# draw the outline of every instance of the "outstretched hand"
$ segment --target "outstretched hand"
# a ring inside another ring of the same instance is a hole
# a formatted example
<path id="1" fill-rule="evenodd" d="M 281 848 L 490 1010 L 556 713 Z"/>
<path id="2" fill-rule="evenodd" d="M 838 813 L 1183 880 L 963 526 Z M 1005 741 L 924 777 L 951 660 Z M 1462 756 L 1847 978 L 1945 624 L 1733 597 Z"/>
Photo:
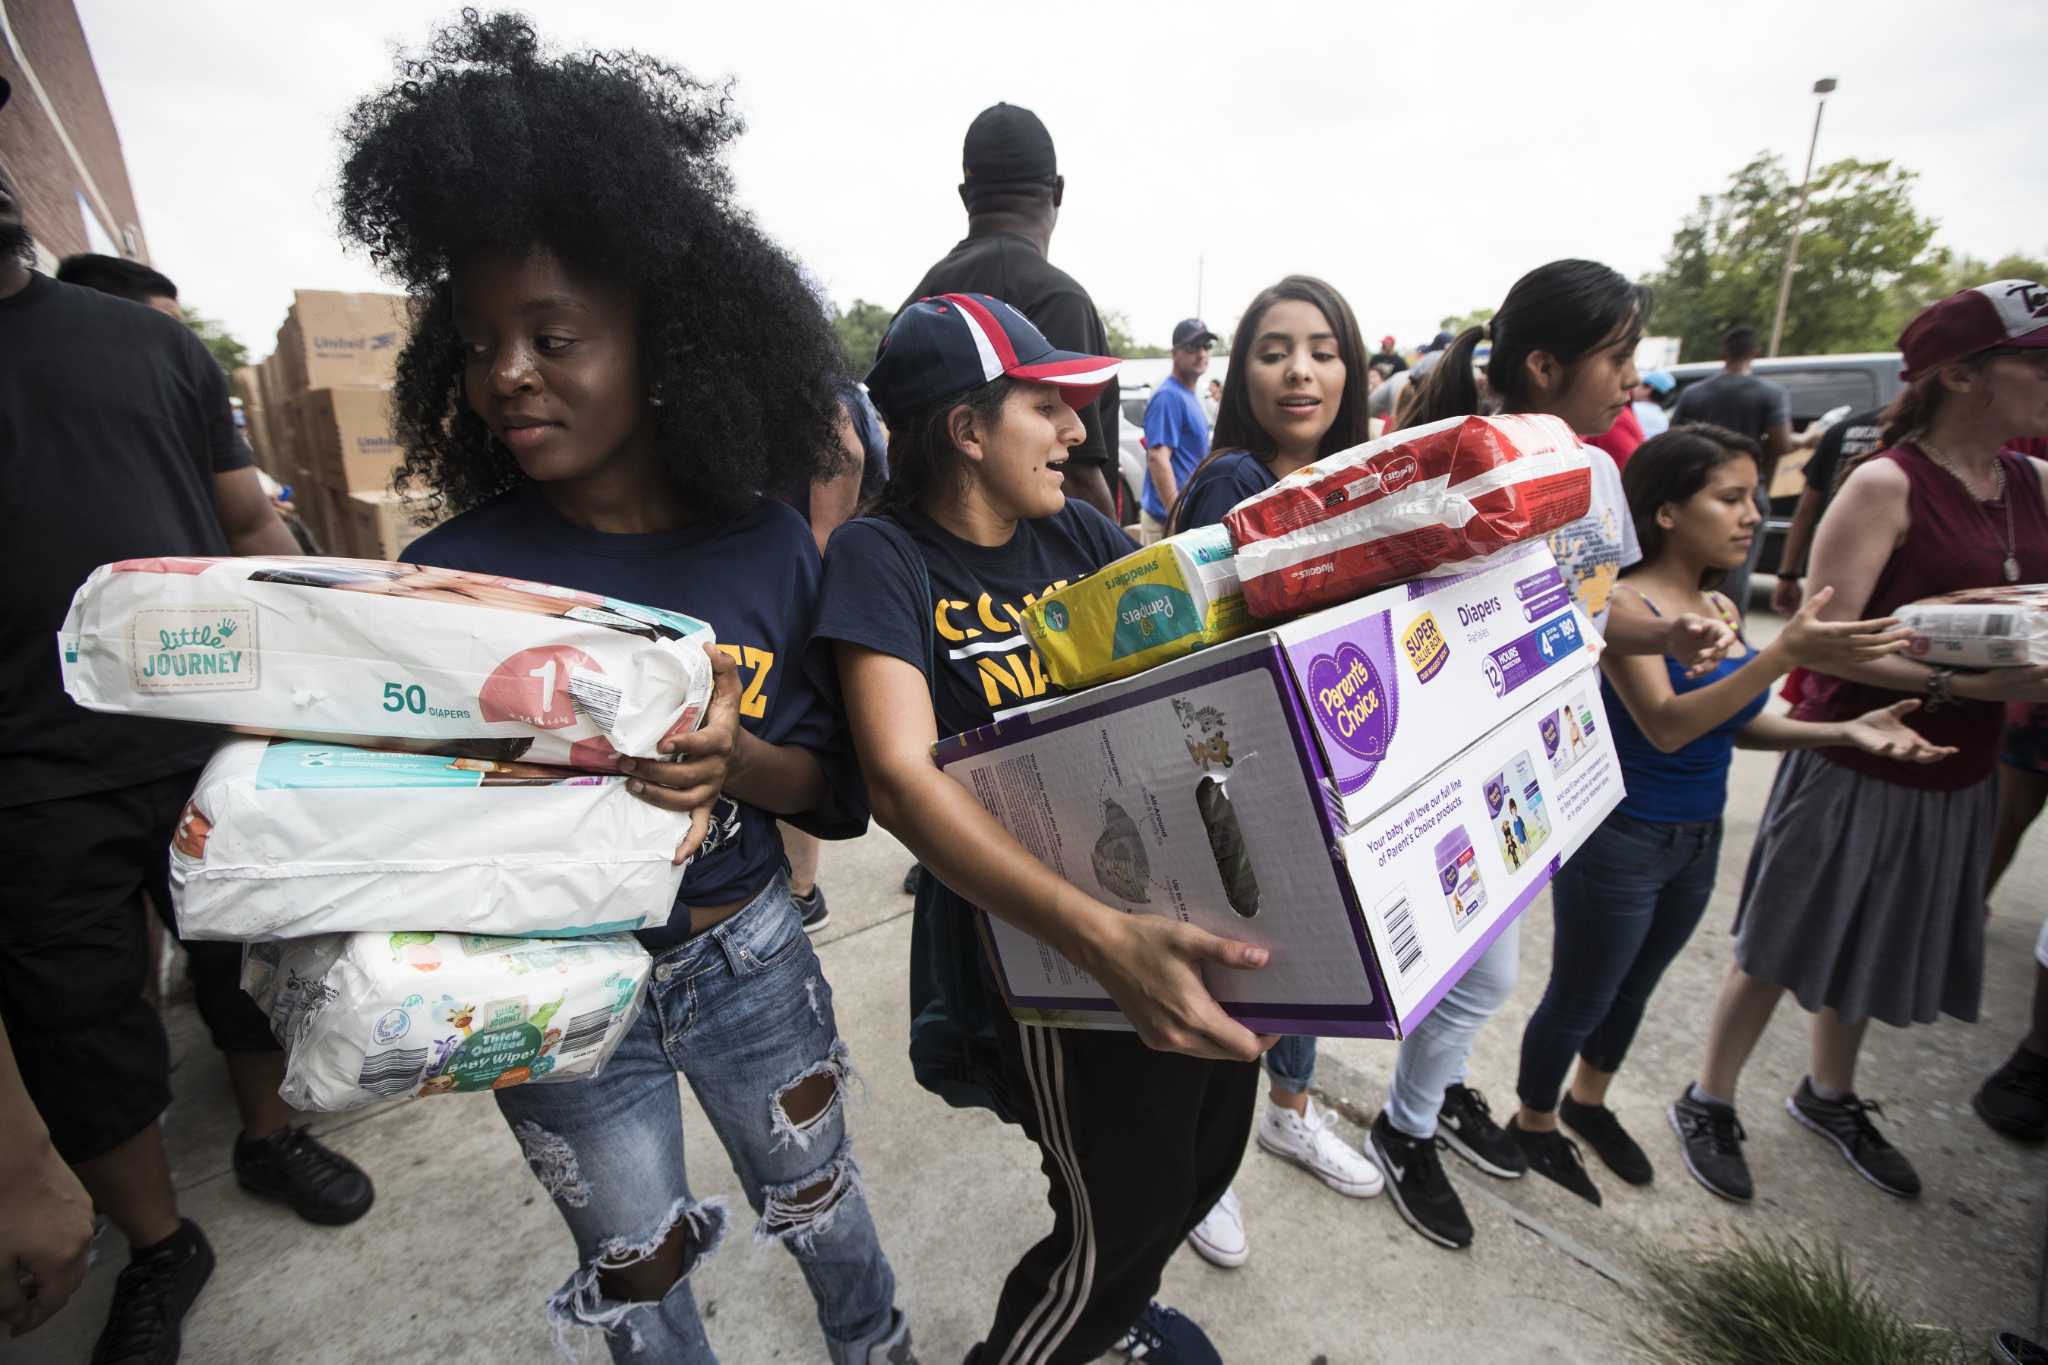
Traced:
<path id="1" fill-rule="evenodd" d="M 1820 621 L 1818 613 L 1832 600 L 1834 589 L 1825 585 L 1810 595 L 1782 630 L 1777 642 L 1793 664 L 1824 673 L 1839 674 L 1844 668 L 1868 664 L 1887 656 L 1909 648 L 1913 633 L 1894 617 L 1837 622 Z"/>
<path id="2" fill-rule="evenodd" d="M 1692 613 L 1682 613 L 1673 619 L 1668 631 L 1665 652 L 1685 667 L 1688 679 L 1697 678 L 1710 672 L 1723 661 L 1737 641 L 1736 631 L 1724 621 Z"/>
<path id="3" fill-rule="evenodd" d="M 1921 701 L 1911 698 L 1873 710 L 1843 724 L 1844 735 L 1853 745 L 1867 753 L 1908 763 L 1929 764 L 1940 761 L 1958 752 L 1953 746 L 1934 745 L 1904 723 L 1904 717 L 1920 707 Z"/>

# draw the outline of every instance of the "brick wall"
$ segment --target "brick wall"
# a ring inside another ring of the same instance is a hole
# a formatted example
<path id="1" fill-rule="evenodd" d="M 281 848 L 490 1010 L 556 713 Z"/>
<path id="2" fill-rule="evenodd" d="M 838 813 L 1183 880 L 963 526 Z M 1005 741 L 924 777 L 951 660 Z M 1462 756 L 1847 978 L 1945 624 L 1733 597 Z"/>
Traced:
<path id="1" fill-rule="evenodd" d="M 148 255 L 116 128 L 72 0 L 0 0 L 23 57 L 33 68 L 114 221 L 99 224 L 118 249 L 147 262 Z M 89 249 L 78 200 L 82 193 L 89 208 L 98 208 L 35 91 L 30 88 L 12 49 L 0 41 L 0 72 L 13 86 L 12 100 L 0 112 L 0 162 L 23 199 L 28 227 L 44 248 L 57 257 Z"/>

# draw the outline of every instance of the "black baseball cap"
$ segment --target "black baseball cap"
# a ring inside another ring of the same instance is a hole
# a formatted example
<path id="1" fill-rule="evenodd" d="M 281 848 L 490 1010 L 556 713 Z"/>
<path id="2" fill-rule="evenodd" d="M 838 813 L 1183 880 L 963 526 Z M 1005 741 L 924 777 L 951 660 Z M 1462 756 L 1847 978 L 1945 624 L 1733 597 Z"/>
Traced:
<path id="1" fill-rule="evenodd" d="M 1048 182 L 1057 175 L 1056 151 L 1048 130 L 1032 111 L 1006 103 L 998 103 L 982 111 L 970 125 L 963 142 L 962 163 L 963 183 L 969 188 L 998 185 Z"/>
<path id="2" fill-rule="evenodd" d="M 1174 349 L 1191 348 L 1212 344 L 1219 338 L 1198 318 L 1187 318 L 1174 326 L 1171 341 Z"/>

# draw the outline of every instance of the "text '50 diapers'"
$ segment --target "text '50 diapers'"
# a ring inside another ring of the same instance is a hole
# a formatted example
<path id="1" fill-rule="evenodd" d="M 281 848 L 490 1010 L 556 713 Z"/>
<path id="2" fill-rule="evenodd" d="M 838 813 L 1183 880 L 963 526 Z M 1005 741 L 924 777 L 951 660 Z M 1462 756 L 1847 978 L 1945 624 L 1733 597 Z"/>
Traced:
<path id="1" fill-rule="evenodd" d="M 76 592 L 59 637 L 64 685 L 88 709 L 218 724 L 253 733 L 378 742 L 386 747 L 431 748 L 489 758 L 610 768 L 617 753 L 654 758 L 664 736 L 696 727 L 711 694 L 710 627 L 688 616 L 521 580 L 386 562 L 288 557 L 137 559 L 101 566 Z"/>
<path id="2" fill-rule="evenodd" d="M 1024 608 L 1022 622 L 1053 683 L 1070 690 L 1129 675 L 1248 631 L 1253 626 L 1245 608 L 1228 534 L 1221 526 L 1206 526 L 1172 536 L 1103 567 L 1082 580 L 1052 591 Z"/>
<path id="3" fill-rule="evenodd" d="M 1247 605 L 1256 617 L 1278 618 L 1349 600 L 1375 587 L 1466 565 L 1516 542 L 1536 537 L 1585 515 L 1591 499 L 1590 458 L 1568 425 L 1554 416 L 1459 417 L 1404 430 L 1304 466 L 1235 507 L 1226 517 Z"/>
<path id="4" fill-rule="evenodd" d="M 329 935 L 252 945 L 244 953 L 242 986 L 266 1015 L 288 1058 L 280 1096 L 296 1108 L 319 1111 L 346 1110 L 397 1096 L 498 1089 L 531 1081 L 569 1081 L 597 1074 L 638 1015 L 652 959 L 629 935 L 562 941 L 404 931 Z"/>
<path id="5" fill-rule="evenodd" d="M 171 888 L 181 936 L 197 939 L 262 939 L 341 931 L 398 929 L 424 924 L 473 933 L 558 936 L 628 931 L 665 925 L 686 869 L 671 862 L 689 827 L 689 817 L 655 807 L 628 792 L 625 777 L 494 761 L 366 750 L 326 742 L 232 739 L 208 763 L 185 810 L 171 848 Z"/>

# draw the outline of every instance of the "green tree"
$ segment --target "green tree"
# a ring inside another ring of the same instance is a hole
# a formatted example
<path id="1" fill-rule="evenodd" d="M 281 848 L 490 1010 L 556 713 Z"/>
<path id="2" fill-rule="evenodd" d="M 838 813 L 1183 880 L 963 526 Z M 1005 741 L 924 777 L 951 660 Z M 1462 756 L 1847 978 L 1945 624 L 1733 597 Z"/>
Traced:
<path id="1" fill-rule="evenodd" d="M 180 307 L 184 321 L 201 339 L 223 370 L 230 375 L 250 363 L 247 348 L 229 332 L 223 324 L 202 314 L 190 307 Z"/>
<path id="2" fill-rule="evenodd" d="M 885 306 L 856 298 L 849 309 L 841 311 L 835 305 L 832 324 L 850 371 L 857 376 L 865 372 L 874 362 L 880 343 L 895 315 Z"/>
<path id="3" fill-rule="evenodd" d="M 1107 336 L 1108 348 L 1111 355 L 1121 359 L 1161 358 L 1171 354 L 1170 348 L 1153 345 L 1139 345 L 1130 334 L 1130 326 L 1127 316 L 1121 312 L 1112 310 L 1101 314 Z"/>
<path id="4" fill-rule="evenodd" d="M 1457 334 L 1472 326 L 1483 326 L 1492 320 L 1496 310 L 1490 307 L 1481 307 L 1461 315 L 1447 316 L 1440 319 L 1439 328 Z"/>
<path id="5" fill-rule="evenodd" d="M 2014 253 L 1988 264 L 1976 258 L 1952 254 L 1944 249 L 1940 253 L 1940 265 L 1923 279 L 1902 282 L 1892 290 L 1887 325 L 1894 338 L 1917 313 L 1929 304 L 1963 289 L 2000 279 L 2023 279 L 2039 281 L 2048 276 L 2048 261 Z"/>
<path id="6" fill-rule="evenodd" d="M 1801 230 L 1798 264 L 1792 282 L 1781 353 L 1808 354 L 1892 348 L 1900 302 L 1934 288 L 1949 257 L 1933 245 L 1936 224 L 1917 210 L 1910 197 L 1916 174 L 1888 162 L 1844 159 L 1816 169 Z M 1730 327 L 1746 324 L 1768 337 L 1797 204 L 1797 189 L 1777 156 L 1762 153 L 1732 176 L 1725 191 L 1703 196 L 1675 234 L 1665 265 L 1650 281 L 1656 290 L 1649 331 L 1682 338 L 1682 360 L 1710 359 L 1718 354 L 1720 337 Z"/>

